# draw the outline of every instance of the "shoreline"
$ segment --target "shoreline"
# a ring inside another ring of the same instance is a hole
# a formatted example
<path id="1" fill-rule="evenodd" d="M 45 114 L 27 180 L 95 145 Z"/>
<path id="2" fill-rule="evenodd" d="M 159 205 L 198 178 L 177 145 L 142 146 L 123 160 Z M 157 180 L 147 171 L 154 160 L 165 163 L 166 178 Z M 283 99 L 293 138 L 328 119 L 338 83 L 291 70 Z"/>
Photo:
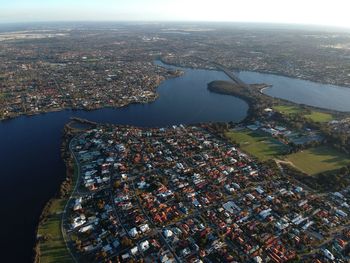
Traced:
<path id="1" fill-rule="evenodd" d="M 243 88 L 239 86 L 241 85 L 237 85 L 231 82 L 221 81 L 214 81 L 207 84 L 207 88 L 210 92 L 224 95 L 233 96 L 237 97 L 243 100 L 247 103 L 249 108 L 248 109 L 247 116 L 240 122 L 243 123 L 250 120 L 254 115 L 255 111 L 254 106 L 255 102 L 256 102 L 254 98 L 246 94 L 241 93 L 243 92 L 238 91 L 239 88 Z M 237 87 L 236 90 L 232 89 L 230 90 L 226 90 L 220 86 L 218 86 L 226 83 L 229 84 L 233 84 L 232 87 Z"/>
<path id="2" fill-rule="evenodd" d="M 321 108 L 304 104 L 297 103 L 287 100 L 275 97 L 270 96 L 262 92 L 263 90 L 267 89 L 271 86 L 263 83 L 261 84 L 252 84 L 248 85 L 248 89 L 235 84 L 229 81 L 215 81 L 208 83 L 207 89 L 211 92 L 227 95 L 238 97 L 242 99 L 248 103 L 249 107 L 248 113 L 245 119 L 240 122 L 248 121 L 253 117 L 258 115 L 260 109 L 255 107 L 257 103 L 262 101 L 260 100 L 265 100 L 272 105 L 277 103 L 281 103 L 287 105 L 294 106 L 300 108 L 307 108 L 307 109 L 331 114 L 338 117 L 346 117 L 350 115 L 350 112 L 345 112 L 328 109 Z M 225 85 L 231 85 L 231 90 L 230 88 L 225 90 Z"/>
<path id="3" fill-rule="evenodd" d="M 249 98 L 248 96 L 244 96 L 237 94 L 235 94 L 233 95 L 242 99 L 248 103 L 249 107 L 248 113 L 246 117 L 246 118 L 241 121 L 242 122 L 246 121 L 251 115 L 250 110 L 252 110 L 251 104 L 252 106 L 253 102 Z M 104 107 L 100 108 L 85 110 L 86 111 L 91 111 L 106 108 L 113 108 L 113 106 L 107 106 L 109 107 Z M 265 94 L 261 94 L 265 97 L 265 96 L 270 99 L 273 100 L 280 100 L 281 102 L 281 99 L 271 97 Z M 47 204 L 51 205 L 50 204 L 57 194 L 57 192 L 52 198 L 48 200 Z M 65 183 L 67 178 L 69 178 L 66 173 L 66 177 L 65 179 L 61 184 L 58 189 L 60 189 L 64 183 Z M 289 104 L 298 105 L 299 107 L 303 105 L 300 104 L 297 104 L 292 102 L 286 101 Z M 36 233 L 38 233 L 38 229 L 40 225 L 41 221 L 40 218 L 39 220 Z M 37 247 L 37 243 L 39 242 L 36 242 L 34 246 L 34 250 Z M 137 104 L 135 103 L 129 103 L 129 104 L 121 106 L 122 107 L 126 106 L 130 104 Z M 48 113 L 50 112 L 50 111 L 46 112 L 41 112 L 37 114 Z M 43 214 L 45 211 L 45 209 L 47 205 L 45 205 L 43 209 Z M 74 112 L 74 109 L 68 109 L 70 108 L 62 110 L 73 110 Z M 306 107 L 314 108 L 315 110 L 315 107 L 309 106 Z M 60 109 L 56 111 L 63 111 Z M 335 111 L 337 113 L 341 113 L 343 112 L 339 112 Z M 325 110 L 329 112 L 331 110 Z M 23 115 L 21 116 L 25 116 L 27 115 Z M 159 87 L 158 85 L 157 89 Z M 157 95 L 159 95 L 158 92 Z M 50 208 L 50 207 L 51 206 L 47 207 Z M 231 94 L 226 94 L 229 95 Z M 152 102 L 147 102 L 150 103 Z"/>
<path id="4" fill-rule="evenodd" d="M 61 147 L 61 155 L 66 167 L 66 176 L 59 186 L 56 194 L 48 200 L 43 209 L 38 221 L 35 232 L 35 243 L 33 249 L 34 254 L 33 259 L 33 263 L 40 263 L 40 258 L 42 254 L 41 245 L 45 245 L 46 242 L 50 242 L 53 237 L 38 234 L 43 227 L 51 218 L 53 214 L 58 214 L 59 218 L 59 224 L 62 241 L 63 241 L 67 251 L 70 255 L 72 262 L 76 262 L 73 255 L 72 255 L 65 238 L 65 234 L 63 230 L 64 217 L 66 209 L 78 185 L 80 173 L 78 164 L 72 151 L 71 150 L 71 143 L 77 135 L 92 127 L 97 127 L 98 123 L 90 121 L 89 120 L 76 117 L 72 117 L 70 122 L 65 125 L 63 133 L 63 139 Z M 81 129 L 72 127 L 72 123 L 84 124 L 91 125 L 91 127 Z M 64 207 L 61 211 L 57 211 L 57 209 L 53 209 L 54 204 L 58 202 L 63 203 Z"/>
<path id="5" fill-rule="evenodd" d="M 264 96 L 271 99 L 271 100 L 275 100 L 283 102 L 290 105 L 294 105 L 300 107 L 305 107 L 316 110 L 337 115 L 348 115 L 350 114 L 350 110 L 348 111 L 342 111 L 324 108 L 309 105 L 295 102 L 280 98 L 267 95 L 267 94 L 263 93 L 263 91 L 267 89 L 272 87 L 272 85 L 264 83 L 260 83 L 256 84 L 245 84 L 249 86 L 260 85 L 265 85 L 265 87 L 261 88 L 259 92 Z M 185 67 L 178 64 L 173 64 L 166 61 L 161 58 L 157 59 L 162 62 L 164 64 L 172 67 L 176 67 L 182 69 L 205 70 L 219 71 L 225 73 L 223 74 L 227 75 L 224 71 L 218 68 L 213 69 L 197 67 Z M 263 74 L 271 74 L 276 76 L 280 76 L 308 81 L 318 83 L 318 84 L 329 85 L 337 86 L 337 85 L 326 83 L 319 82 L 311 80 L 294 77 L 272 73 L 266 72 L 252 71 L 250 72 L 255 72 Z M 338 86 L 338 87 L 347 89 L 349 88 L 350 90 L 350 87 L 342 86 Z M 244 100 L 249 104 L 245 99 L 236 94 L 237 95 L 233 95 L 240 98 Z M 233 94 L 225 94 L 227 95 L 231 95 Z M 241 71 L 246 71 L 244 70 L 238 70 Z M 246 120 L 248 117 L 247 115 Z"/>
<path id="6" fill-rule="evenodd" d="M 84 259 L 84 254 L 83 256 L 79 256 L 82 255 L 78 253 L 70 244 L 72 244 L 72 238 L 71 240 L 70 238 L 68 243 L 66 243 L 68 248 L 72 248 L 73 249 L 69 252 L 72 256 L 72 262 L 76 262 L 80 260 Z M 79 186 L 79 180 L 75 181 L 75 185 L 71 187 L 73 189 L 70 193 L 70 197 L 69 197 L 67 202 L 66 203 L 65 208 L 70 205 L 69 204 L 71 197 L 74 196 L 77 198 L 78 196 L 75 195 L 75 194 L 80 192 L 81 195 L 82 193 L 79 188 L 78 192 L 76 192 L 77 190 L 77 186 Z M 77 137 L 75 135 L 72 140 L 71 138 L 69 145 L 70 145 L 68 149 L 69 149 L 69 152 L 72 158 L 74 158 L 76 163 L 74 164 L 79 166 L 79 161 L 74 157 L 76 157 L 73 150 L 72 152 L 72 148 L 70 147 Z M 311 187 L 311 189 L 301 184 L 298 180 L 293 180 L 295 181 L 291 181 L 296 185 L 298 185 L 307 188 L 305 189 L 310 189 L 311 192 L 310 197 L 314 192 L 314 191 Z M 280 177 L 276 178 L 277 180 L 281 180 L 283 183 L 286 178 L 283 173 L 283 175 Z M 270 182 L 266 177 L 264 180 L 260 181 L 258 181 L 258 184 L 263 183 L 268 183 Z M 103 128 L 104 125 L 100 126 L 97 124 L 98 129 L 95 130 L 100 130 L 101 135 L 102 134 Z M 221 135 L 215 132 L 208 130 L 213 136 L 214 137 Z M 172 251 L 171 252 L 175 257 L 176 259 L 176 252 Z M 65 223 L 64 220 L 62 220 L 61 225 Z M 114 184 L 109 184 L 110 187 L 114 186 L 112 185 Z M 258 162 L 257 160 L 254 160 L 254 162 Z M 80 175 L 81 174 L 78 174 L 78 179 Z M 197 213 L 193 215 L 197 216 Z M 69 230 L 65 230 L 69 233 Z M 86 120 L 82 119 L 83 122 Z M 250 158 L 250 156 L 252 155 L 248 154 Z M 277 169 L 278 169 L 278 167 L 274 167 Z M 223 199 L 226 201 L 227 201 L 227 199 Z M 68 237 L 72 237 L 69 235 L 68 235 Z M 241 151 L 240 148 L 239 149 L 239 151 Z M 272 169 L 271 167 L 268 169 Z M 247 179 L 248 181 L 251 179 Z M 266 166 L 264 167 L 267 167 L 267 163 Z M 61 217 L 64 218 L 64 216 Z M 79 136 L 78 139 L 80 138 Z M 260 165 L 259 163 L 257 164 Z M 112 201 L 113 203 L 113 198 Z M 64 238 L 64 233 L 63 235 Z M 161 136 L 163 136 L 162 134 Z M 157 138 L 156 136 L 155 138 Z M 239 147 L 241 146 L 237 146 Z M 274 181 L 273 179 L 272 181 Z M 262 184 L 264 185 L 266 184 Z M 63 231 L 64 232 L 64 228 Z M 66 149 L 67 151 L 67 148 Z M 86 163 L 85 164 L 86 166 Z M 134 185 L 134 182 L 133 183 Z M 141 205 L 140 206 L 141 208 Z M 109 243 L 109 240 L 108 241 Z M 298 251 L 299 253 L 299 250 Z"/>
<path id="7" fill-rule="evenodd" d="M 68 107 L 62 107 L 50 109 L 45 109 L 35 112 L 22 112 L 8 116 L 4 117 L 0 115 L 0 124 L 5 121 L 12 120 L 19 117 L 25 116 L 29 117 L 47 113 L 58 112 L 67 110 L 76 111 L 82 110 L 87 112 L 92 111 L 103 109 L 109 109 L 107 108 L 117 109 L 121 108 L 126 107 L 133 104 L 148 104 L 154 102 L 159 98 L 159 94 L 157 91 L 160 86 L 166 81 L 170 79 L 177 78 L 182 76 L 186 73 L 182 71 L 178 72 L 174 71 L 175 74 L 167 78 L 165 78 L 155 85 L 152 90 L 154 92 L 154 96 L 153 96 L 149 98 L 145 99 L 145 101 L 132 101 L 124 103 L 118 104 L 109 104 L 97 106 L 87 107 L 74 107 L 76 106 Z"/>
<path id="8" fill-rule="evenodd" d="M 97 110 L 108 109 L 118 109 L 126 107 L 133 104 L 148 104 L 156 101 L 159 97 L 159 93 L 156 92 L 156 96 L 153 98 L 146 101 L 131 102 L 123 104 L 109 105 L 105 105 L 87 108 L 79 107 L 63 107 L 61 108 L 44 110 L 36 112 L 24 113 L 20 113 L 6 117 L 0 117 L 0 124 L 3 122 L 8 121 L 24 116 L 29 117 L 48 113 L 64 111 L 68 110 L 73 111 L 84 111 L 88 112 Z M 263 88 L 260 91 L 260 93 L 272 99 L 279 100 L 295 105 L 308 107 L 326 112 L 338 114 L 350 114 L 350 111 L 341 111 L 323 108 L 318 107 L 305 104 L 301 104 L 293 102 L 288 100 L 270 96 L 263 93 L 264 90 L 269 88 L 271 86 L 268 84 L 263 84 L 268 86 Z M 184 70 L 188 69 L 197 70 L 204 70 L 219 71 L 227 74 L 220 69 L 216 68 L 207 68 L 187 66 L 186 67 L 175 63 L 171 63 L 166 61 L 162 58 L 155 59 L 158 60 L 164 64 L 171 67 L 176 67 Z M 325 85 L 331 85 L 339 87 L 348 89 L 349 87 L 343 86 L 339 86 L 335 84 L 326 83 L 313 80 L 306 79 L 270 72 L 254 71 L 250 71 L 264 74 L 271 74 L 276 76 L 280 76 L 297 79 L 313 82 Z M 183 71 L 181 74 L 170 78 L 165 79 L 158 84 L 155 88 L 155 92 L 156 91 L 163 82 L 169 79 L 180 77 L 185 73 Z M 240 71 L 248 71 L 250 70 L 237 70 Z M 160 67 L 162 65 L 156 65 Z"/>
<path id="9" fill-rule="evenodd" d="M 69 111 L 84 111 L 88 112 L 103 109 L 109 109 L 107 108 L 117 109 L 121 108 L 126 107 L 133 104 L 146 104 L 151 103 L 155 101 L 159 98 L 159 94 L 157 92 L 157 96 L 154 97 L 154 99 L 148 101 L 142 102 L 130 102 L 125 104 L 115 105 L 106 105 L 88 108 L 72 107 L 65 107 L 49 110 L 51 109 L 35 112 L 25 113 L 21 113 L 7 117 L 0 117 L 0 123 L 2 122 L 9 121 L 15 119 L 19 117 L 28 117 L 49 113 L 59 112 L 68 110 Z"/>
<path id="10" fill-rule="evenodd" d="M 348 89 L 350 89 L 350 86 L 346 86 L 346 84 L 344 83 L 335 83 L 323 82 L 319 81 L 315 78 L 304 78 L 287 74 L 285 73 L 275 71 L 271 71 L 267 70 L 266 71 L 262 70 L 244 69 L 236 68 L 228 68 L 232 71 L 245 72 L 251 72 L 263 74 L 269 74 L 277 76 L 285 77 L 295 79 L 307 81 L 317 83 L 317 84 L 330 85 Z M 159 59 L 161 62 L 167 65 L 176 67 L 181 68 L 195 69 L 204 70 L 220 70 L 215 67 L 214 68 L 210 67 L 207 68 L 203 67 L 186 66 L 175 63 L 173 63 L 166 61 L 162 59 Z"/>
<path id="11" fill-rule="evenodd" d="M 60 222 L 62 238 L 63 238 L 68 251 L 67 253 L 71 253 L 67 243 L 64 238 L 65 234 L 62 227 L 64 223 L 64 212 L 71 198 L 74 193 L 78 183 L 79 174 L 68 174 L 68 168 L 73 166 L 75 171 L 77 165 L 76 161 L 73 160 L 72 151 L 67 147 L 71 142 L 75 135 L 80 133 L 90 128 L 81 129 L 72 127 L 71 123 L 87 124 L 97 127 L 99 123 L 88 121 L 90 120 L 76 117 L 72 117 L 70 122 L 68 122 L 65 126 L 62 145 L 61 149 L 62 157 L 65 162 L 67 169 L 66 177 L 63 181 L 59 187 L 60 190 L 70 180 L 70 187 L 69 196 L 61 196 L 56 193 L 55 196 L 48 200 L 47 204 L 44 206 L 42 214 L 39 219 L 39 221 L 36 230 L 36 242 L 34 246 L 34 262 L 39 262 L 41 261 L 36 261 L 41 254 L 40 246 L 41 242 L 43 242 L 39 233 L 40 228 L 45 222 L 49 218 L 46 214 L 47 211 L 50 211 L 53 201 L 58 199 L 64 202 L 64 208 Z M 216 91 L 209 88 L 210 82 L 208 85 L 208 89 L 212 92 L 235 96 L 240 98 L 244 100 L 249 106 L 247 117 L 240 122 L 248 121 L 251 117 L 255 116 L 254 114 L 256 110 L 252 105 L 259 99 L 248 94 L 241 94 L 237 91 L 233 93 Z M 250 85 L 251 94 L 258 94 L 271 100 L 275 100 L 274 98 L 261 93 L 261 90 L 268 87 L 258 88 L 264 84 Z M 68 137 L 70 132 L 75 130 L 76 132 L 74 136 Z M 301 105 L 286 101 L 289 104 L 296 105 L 300 107 Z M 74 256 L 72 260 L 74 263 Z M 277 100 L 281 101 L 280 99 Z"/>

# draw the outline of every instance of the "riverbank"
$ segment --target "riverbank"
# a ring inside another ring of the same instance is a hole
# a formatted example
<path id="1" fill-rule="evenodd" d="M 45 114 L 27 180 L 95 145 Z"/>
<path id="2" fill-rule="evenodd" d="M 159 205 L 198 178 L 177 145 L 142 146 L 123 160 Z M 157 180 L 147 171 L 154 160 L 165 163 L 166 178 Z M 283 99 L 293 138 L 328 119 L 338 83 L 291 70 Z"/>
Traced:
<path id="1" fill-rule="evenodd" d="M 186 70 L 186 74 L 181 77 L 167 80 L 158 87 L 159 99 L 151 103 L 145 104 L 135 104 L 116 109 L 109 108 L 95 111 L 74 111 L 70 110 L 60 111 L 27 117 L 23 116 L 7 121 L 2 122 L 0 126 L 0 138 L 2 165 L 0 170 L 3 180 L 3 196 L 12 196 L 12 198 L 2 198 L 1 206 L 9 216 L 3 217 L 1 223 L 8 226 L 2 233 L 6 243 L 3 249 L 9 253 L 9 261 L 24 262 L 31 262 L 33 258 L 33 250 L 36 240 L 35 235 L 39 217 L 45 205 L 53 196 L 57 196 L 58 189 L 65 177 L 66 168 L 60 154 L 60 148 L 62 144 L 62 132 L 64 125 L 68 123 L 72 116 L 91 120 L 100 123 L 124 125 L 130 125 L 138 127 L 168 127 L 173 125 L 197 123 L 218 122 L 239 122 L 245 118 L 248 110 L 248 104 L 239 98 L 210 93 L 206 89 L 207 83 L 217 79 L 227 79 L 224 73 L 216 71 Z M 17 216 L 19 207 L 22 215 Z M 13 189 L 16 189 L 16 195 L 13 197 Z M 23 253 L 15 253 L 19 248 Z M 17 247 L 12 246 L 15 242 Z"/>
<path id="2" fill-rule="evenodd" d="M 179 77 L 183 75 L 186 68 L 195 70 L 197 69 L 201 70 L 220 71 L 226 73 L 215 66 L 204 68 L 189 66 L 185 68 L 183 65 L 173 64 L 167 61 L 160 57 L 157 61 L 162 63 L 165 65 L 157 65 L 163 67 L 169 67 L 166 69 L 172 70 L 173 76 L 169 78 L 166 78 L 158 83 L 154 89 L 155 93 L 152 98 L 148 98 L 142 101 L 131 101 L 110 105 L 98 105 L 86 107 L 65 107 L 53 108 L 45 110 L 41 110 L 34 112 L 21 112 L 4 117 L 4 116 L 0 114 L 0 122 L 13 119 L 22 116 L 31 116 L 53 112 L 57 112 L 67 110 L 77 111 L 82 110 L 87 111 L 94 111 L 100 109 L 105 109 L 109 108 L 116 109 L 123 108 L 133 104 L 146 104 L 154 102 L 159 98 L 159 94 L 157 90 L 161 84 L 165 81 L 170 79 Z M 343 113 L 343 111 L 334 110 L 330 109 L 322 108 L 315 106 L 307 105 L 303 103 L 298 103 L 288 100 L 280 98 L 273 97 L 264 93 L 266 91 L 270 89 L 272 85 L 265 84 L 260 88 L 260 92 L 266 96 L 293 104 L 310 107 L 323 111 L 335 113 Z M 252 71 L 259 73 L 266 74 L 275 73 L 269 72 L 264 72 Z M 326 83 L 317 82 L 317 80 L 307 80 L 317 83 L 326 84 Z M 275 76 L 282 76 L 291 77 L 293 76 L 282 75 L 284 74 L 279 74 Z M 248 101 L 248 97 L 239 97 Z M 171 69 L 171 67 L 175 67 L 178 69 Z M 238 92 L 237 97 L 241 96 Z"/>
<path id="3" fill-rule="evenodd" d="M 260 89 L 254 89 L 251 85 L 245 88 L 234 83 L 219 81 L 215 81 L 208 84 L 208 90 L 218 93 L 239 96 L 250 102 L 252 111 L 250 116 L 240 125 L 225 133 L 226 137 L 248 154 L 253 156 L 261 161 L 278 160 L 289 166 L 288 173 L 313 189 L 321 192 L 340 191 L 349 185 L 349 181 L 346 176 L 349 169 L 349 152 L 346 137 L 338 136 L 329 129 L 329 124 L 334 120 L 348 117 L 349 113 L 342 113 L 298 104 L 278 99 L 274 99 L 262 93 Z"/>
<path id="4" fill-rule="evenodd" d="M 249 68 L 238 68 L 234 67 L 236 68 L 230 68 L 231 71 L 238 72 L 251 72 L 264 74 L 268 74 L 290 78 L 312 82 L 325 85 L 335 85 L 340 87 L 349 88 L 350 88 L 345 82 L 340 81 L 334 82 L 335 81 L 324 82 L 320 81 L 319 78 L 314 77 L 304 78 L 297 75 L 289 74 L 282 71 L 264 70 L 258 70 L 257 71 L 255 67 Z M 194 66 L 189 64 L 183 63 L 178 63 L 166 60 L 165 58 L 158 59 L 165 64 L 167 64 L 175 67 L 184 68 L 198 69 L 211 70 L 217 70 L 217 67 L 215 66 L 216 62 L 210 61 L 197 57 L 196 58 L 198 59 L 205 62 L 206 64 L 207 65 Z"/>
<path id="5" fill-rule="evenodd" d="M 207 87 L 209 91 L 221 94 L 230 95 L 241 98 L 246 101 L 249 105 L 249 113 L 245 121 L 249 121 L 255 117 L 261 115 L 266 108 L 279 106 L 292 107 L 296 108 L 300 111 L 302 109 L 322 114 L 327 114 L 333 116 L 338 119 L 339 118 L 344 118 L 350 115 L 348 114 L 350 113 L 327 109 L 292 102 L 284 99 L 276 98 L 270 96 L 263 93 L 263 90 L 268 89 L 271 85 L 263 84 L 253 84 L 245 86 L 226 81 L 215 81 L 208 83 Z"/>
<path id="6" fill-rule="evenodd" d="M 256 106 L 257 101 L 256 97 L 252 94 L 249 87 L 240 85 L 232 82 L 224 81 L 213 81 L 209 83 L 208 83 L 207 87 L 210 92 L 212 92 L 225 95 L 230 95 L 241 98 L 242 99 L 247 102 L 249 106 L 247 118 L 246 116 L 245 121 L 250 120 L 256 113 L 257 109 L 255 108 Z"/>
<path id="7" fill-rule="evenodd" d="M 99 123 L 106 123 L 144 127 L 167 127 L 172 125 L 208 122 L 232 122 L 236 123 L 242 121 L 246 116 L 248 105 L 240 99 L 234 97 L 215 94 L 206 90 L 207 83 L 219 79 L 228 79 L 221 71 L 187 70 L 183 77 L 171 79 L 161 85 L 158 90 L 160 98 L 152 103 L 142 105 L 138 104 L 116 110 L 109 109 L 93 111 L 62 111 L 27 117 L 23 116 L 0 124 L 0 140 L 4 162 L 0 171 L 4 179 L 4 189 L 9 189 L 2 194 L 7 195 L 12 195 L 12 189 L 17 189 L 18 193 L 11 201 L 3 199 L 2 207 L 12 215 L 18 214 L 18 207 L 22 207 L 22 217 L 3 217 L 2 224 L 9 226 L 3 234 L 9 244 L 5 249 L 15 254 L 14 249 L 9 245 L 16 241 L 17 247 L 26 252 L 16 256 L 17 262 L 28 262 L 32 257 L 32 249 L 34 245 L 34 234 L 38 219 L 45 204 L 57 191 L 58 186 L 62 183 L 65 171 L 65 167 L 59 155 L 59 149 L 61 145 L 62 134 L 61 129 L 68 122 L 71 115 L 95 121 Z M 23 235 L 28 239 L 22 239 Z"/>
<path id="8" fill-rule="evenodd" d="M 350 99 L 350 89 L 346 86 L 336 86 L 332 84 L 327 84 L 319 81 L 319 79 L 314 81 L 301 79 L 302 78 L 293 78 L 282 74 L 278 75 L 255 71 L 239 71 L 233 74 L 245 84 L 266 83 L 270 85 L 261 90 L 261 92 L 270 97 L 276 98 L 297 104 L 310 106 L 318 109 L 325 110 L 348 113 L 350 112 L 350 107 L 348 103 Z M 183 68 L 185 65 L 170 63 L 169 67 L 174 67 Z M 206 68 L 206 70 L 223 70 L 220 65 L 217 67 Z M 200 69 L 204 67 L 196 67 L 192 66 L 189 68 Z M 163 64 L 167 62 L 166 60 L 162 59 Z"/>
<path id="9" fill-rule="evenodd" d="M 79 118 L 74 118 L 73 121 L 68 123 L 65 129 L 64 142 L 62 148 L 62 158 L 64 159 L 67 166 L 67 179 L 62 183 L 61 187 L 68 190 L 63 194 L 60 193 L 58 197 L 50 200 L 46 206 L 41 217 L 37 232 L 38 241 L 35 248 L 35 262 L 54 262 L 59 260 L 61 262 L 73 262 L 66 245 L 61 227 L 62 225 L 62 217 L 67 203 L 72 192 L 78 176 L 77 171 L 77 167 L 74 168 L 74 163 L 72 156 L 68 156 L 66 152 L 69 151 L 67 142 L 72 138 L 72 130 L 76 129 L 75 133 L 80 131 L 74 127 L 79 126 L 74 124 L 77 123 L 87 125 L 96 125 L 96 123 Z M 208 84 L 208 88 L 210 91 L 224 94 L 237 96 L 243 99 L 252 105 L 256 102 L 255 98 L 249 95 L 250 93 L 260 89 L 261 85 L 256 85 L 249 88 L 248 92 L 241 86 L 226 82 L 215 81 Z"/>
<path id="10" fill-rule="evenodd" d="M 65 238 L 64 239 L 63 222 L 64 212 L 74 190 L 79 174 L 78 168 L 76 162 L 71 154 L 69 145 L 74 136 L 82 132 L 86 129 L 91 128 L 97 125 L 96 123 L 80 118 L 73 118 L 70 122 L 65 125 L 61 152 L 62 158 L 66 165 L 66 179 L 61 183 L 59 193 L 56 194 L 56 197 L 51 198 L 46 204 L 40 217 L 36 232 L 37 241 L 34 248 L 34 263 L 47 263 L 54 262 L 73 263 L 74 261 L 67 246 Z M 80 125 L 88 125 L 84 128 L 75 128 Z"/>
<path id="11" fill-rule="evenodd" d="M 35 112 L 20 112 L 20 113 L 7 116 L 6 117 L 0 116 L 0 122 L 9 120 L 22 116 L 28 116 L 28 117 L 47 113 L 56 112 L 67 110 L 77 111 L 80 110 L 88 111 L 92 111 L 105 108 L 122 108 L 134 103 L 149 103 L 154 101 L 160 96 L 156 96 L 153 101 L 143 102 L 131 102 L 124 104 L 108 105 L 104 105 L 93 107 L 63 107 L 51 109 L 37 111 Z"/>
<path id="12" fill-rule="evenodd" d="M 10 120 L 16 118 L 20 116 L 32 116 L 46 113 L 62 111 L 67 110 L 71 110 L 76 111 L 81 110 L 88 111 L 92 111 L 105 108 L 114 108 L 116 109 L 126 107 L 133 104 L 146 104 L 151 103 L 155 101 L 159 98 L 159 94 L 157 90 L 162 83 L 170 79 L 180 77 L 185 73 L 178 70 L 168 71 L 168 78 L 164 77 L 156 83 L 152 90 L 153 94 L 136 100 L 135 95 L 128 98 L 123 102 L 108 104 L 102 104 L 104 105 L 99 104 L 86 106 L 87 107 L 81 106 L 74 106 L 74 105 L 66 107 L 58 107 L 45 109 L 41 109 L 37 111 L 12 113 L 10 114 L 0 111 L 0 123 L 3 121 Z"/>

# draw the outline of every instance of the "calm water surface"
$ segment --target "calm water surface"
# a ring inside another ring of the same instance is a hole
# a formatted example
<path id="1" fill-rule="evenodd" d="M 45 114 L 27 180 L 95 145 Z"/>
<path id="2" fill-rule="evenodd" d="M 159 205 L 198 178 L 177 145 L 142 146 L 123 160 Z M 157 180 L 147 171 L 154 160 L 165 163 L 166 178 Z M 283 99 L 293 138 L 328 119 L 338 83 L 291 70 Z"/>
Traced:
<path id="1" fill-rule="evenodd" d="M 0 123 L 0 163 L 1 189 L 0 194 L 1 222 L 1 257 L 4 262 L 31 262 L 32 250 L 35 240 L 35 230 L 38 218 L 44 205 L 56 192 L 65 175 L 65 168 L 60 156 L 61 137 L 64 125 L 68 122 L 70 117 L 75 116 L 103 123 L 125 124 L 149 127 L 168 126 L 174 124 L 184 124 L 214 121 L 240 121 L 247 115 L 248 105 L 240 99 L 234 97 L 211 93 L 207 91 L 207 83 L 216 79 L 229 80 L 224 73 L 215 71 L 197 70 L 186 69 L 186 74 L 181 77 L 165 81 L 158 89 L 160 95 L 159 99 L 152 103 L 143 105 L 135 104 L 119 109 L 103 109 L 89 112 L 69 110 L 32 116 L 24 116 Z"/>
<path id="2" fill-rule="evenodd" d="M 31 262 L 32 250 L 35 240 L 35 229 L 38 218 L 45 203 L 54 195 L 65 175 L 65 168 L 60 156 L 61 137 L 64 126 L 72 116 L 79 117 L 102 123 L 125 124 L 146 127 L 154 127 L 215 121 L 232 121 L 237 122 L 245 118 L 249 106 L 241 99 L 229 96 L 207 92 L 207 83 L 214 80 L 230 80 L 224 73 L 216 71 L 185 69 L 185 76 L 168 80 L 162 83 L 158 90 L 160 98 L 152 103 L 143 105 L 135 104 L 119 109 L 102 109 L 88 112 L 67 110 L 28 117 L 24 116 L 0 123 L 0 164 L 1 186 L 0 196 L 1 218 L 1 242 L 0 246 L 3 260 L 10 259 L 14 262 Z M 262 83 L 273 84 L 272 88 L 265 90 L 266 94 L 305 104 L 343 111 L 350 111 L 350 89 L 268 74 L 242 71 L 238 73 L 239 77 L 247 83 Z M 155 62 L 159 65 L 166 66 L 159 62 Z"/>
<path id="3" fill-rule="evenodd" d="M 312 82 L 304 80 L 269 74 L 246 71 L 242 71 L 237 74 L 244 82 L 252 84 L 253 83 L 265 83 L 273 86 L 264 90 L 264 93 L 270 96 L 285 99 L 294 102 L 322 108 L 346 112 L 350 112 L 350 88 Z"/>

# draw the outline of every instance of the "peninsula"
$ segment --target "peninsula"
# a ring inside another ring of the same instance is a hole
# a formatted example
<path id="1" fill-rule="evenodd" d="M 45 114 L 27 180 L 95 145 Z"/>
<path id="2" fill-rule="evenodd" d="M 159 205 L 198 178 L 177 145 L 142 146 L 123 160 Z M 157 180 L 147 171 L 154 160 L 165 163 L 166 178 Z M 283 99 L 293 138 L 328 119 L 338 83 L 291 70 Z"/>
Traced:
<path id="1" fill-rule="evenodd" d="M 212 262 L 248 262 L 252 260 L 259 262 L 269 261 L 278 262 L 312 262 L 328 257 L 347 258 L 346 248 L 350 242 L 350 234 L 347 228 L 350 217 L 342 204 L 350 195 L 348 190 L 336 193 L 321 194 L 300 182 L 277 162 L 262 162 L 247 154 L 224 138 L 216 135 L 228 132 L 228 126 L 220 124 L 182 125 L 165 128 L 138 128 L 134 126 L 98 125 L 76 133 L 66 148 L 67 153 L 75 163 L 75 186 L 70 194 L 69 200 L 62 213 L 62 232 L 67 248 L 57 256 L 80 262 L 111 261 L 132 262 L 142 260 L 153 262 L 202 262 L 208 260 Z M 51 239 L 39 241 L 39 249 L 50 247 Z M 333 245 L 338 245 L 345 249 L 337 254 L 330 252 Z"/>

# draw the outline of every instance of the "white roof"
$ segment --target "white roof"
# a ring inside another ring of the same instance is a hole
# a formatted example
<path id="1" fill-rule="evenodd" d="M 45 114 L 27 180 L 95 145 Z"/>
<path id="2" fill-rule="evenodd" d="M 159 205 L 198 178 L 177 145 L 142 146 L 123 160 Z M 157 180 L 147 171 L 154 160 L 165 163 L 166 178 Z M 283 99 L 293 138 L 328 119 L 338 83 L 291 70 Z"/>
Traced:
<path id="1" fill-rule="evenodd" d="M 147 224 L 140 226 L 140 230 L 143 232 L 145 232 L 149 230 L 149 228 L 148 224 Z"/>
<path id="2" fill-rule="evenodd" d="M 163 232 L 166 238 L 167 236 L 167 238 L 173 236 L 173 232 L 171 230 L 165 229 Z"/>
<path id="3" fill-rule="evenodd" d="M 138 247 L 136 246 L 134 247 L 129 251 L 134 255 L 136 255 L 138 252 Z"/>
<path id="4" fill-rule="evenodd" d="M 135 237 L 138 233 L 137 229 L 135 228 L 131 228 L 133 229 L 129 230 L 129 235 L 133 237 Z"/>
<path id="5" fill-rule="evenodd" d="M 142 251 L 146 251 L 149 247 L 149 242 L 150 241 L 146 240 L 142 242 L 141 241 L 140 246 Z"/>

